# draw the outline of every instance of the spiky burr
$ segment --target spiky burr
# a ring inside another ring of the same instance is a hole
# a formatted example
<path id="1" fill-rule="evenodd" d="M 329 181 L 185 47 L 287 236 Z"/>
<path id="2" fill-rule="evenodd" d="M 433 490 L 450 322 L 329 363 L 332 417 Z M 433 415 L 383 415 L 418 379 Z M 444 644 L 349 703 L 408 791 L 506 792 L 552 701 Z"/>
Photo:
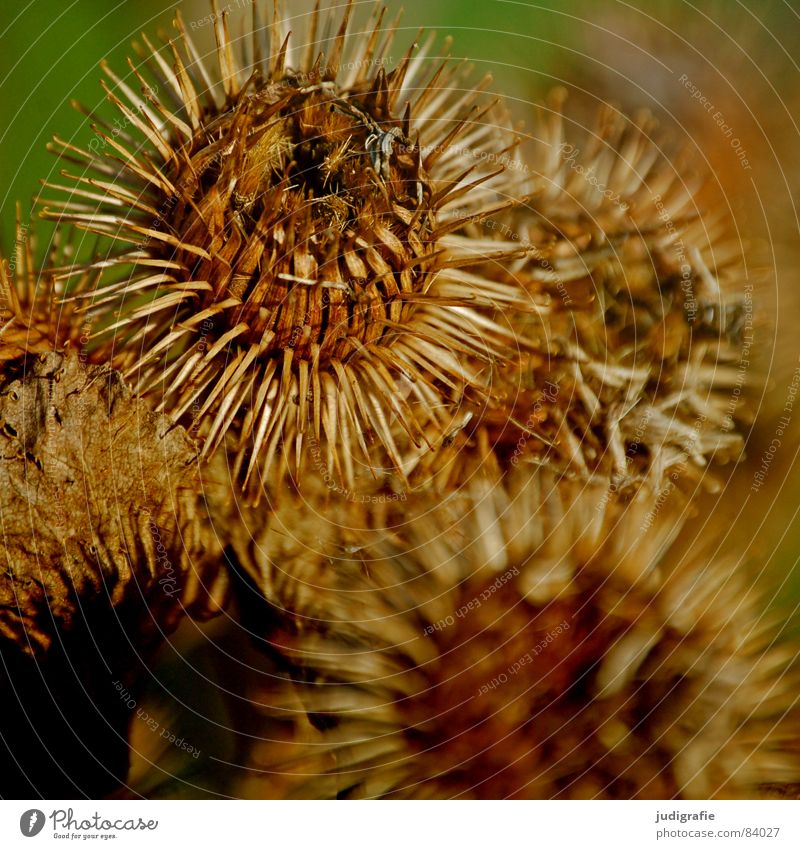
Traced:
<path id="1" fill-rule="evenodd" d="M 360 469 L 402 468 L 404 444 L 431 445 L 457 422 L 464 397 L 486 395 L 488 370 L 513 347 L 513 335 L 496 312 L 523 301 L 519 287 L 480 277 L 464 282 L 442 274 L 520 253 L 519 247 L 489 253 L 442 241 L 454 226 L 446 213 L 457 205 L 474 221 L 515 204 L 514 181 L 497 161 L 513 161 L 517 139 L 503 114 L 466 81 L 464 66 L 427 61 L 431 40 L 412 46 L 389 73 L 385 68 L 396 27 L 382 28 L 385 9 L 376 11 L 363 39 L 348 38 L 352 4 L 343 13 L 314 11 L 302 32 L 289 36 L 278 7 L 269 26 L 261 26 L 255 2 L 250 55 L 246 60 L 228 33 L 228 13 L 214 14 L 217 48 L 212 69 L 200 56 L 179 14 L 168 50 L 154 48 L 146 38 L 142 61 L 124 78 L 103 66 L 114 86 L 108 97 L 124 117 L 123 132 L 96 127 L 102 143 L 86 150 L 56 140 L 63 157 L 81 168 L 67 183 L 47 186 L 67 199 L 46 201 L 45 216 L 103 236 L 109 248 L 97 262 L 55 270 L 61 279 L 102 267 L 103 279 L 78 294 L 101 323 L 97 330 L 108 358 L 156 405 L 202 438 L 206 457 L 227 438 L 237 476 L 245 486 L 253 480 L 256 499 L 274 472 L 298 474 L 310 440 L 321 449 L 328 471 L 352 487 Z M 321 30 L 336 34 L 318 42 Z"/>
<path id="2" fill-rule="evenodd" d="M 91 262 L 48 263 L 47 278 L 93 318 L 95 354 L 123 369 L 144 401 L 189 427 L 219 476 L 230 458 L 231 493 L 213 506 L 229 560 L 262 614 L 247 624 L 268 641 L 290 678 L 274 694 L 279 716 L 299 703 L 321 735 L 291 754 L 288 772 L 317 774 L 296 791 L 312 795 L 743 796 L 762 783 L 795 780 L 797 759 L 787 743 L 795 731 L 785 657 L 760 638 L 739 639 L 760 616 L 759 602 L 746 597 L 733 616 L 723 616 L 742 584 L 728 564 L 667 559 L 709 462 L 736 457 L 741 441 L 733 431 L 741 392 L 727 345 L 741 329 L 724 278 L 738 285 L 742 259 L 695 206 L 695 186 L 651 141 L 651 121 L 602 118 L 584 142 L 566 141 L 557 93 L 537 126 L 541 142 L 520 157 L 508 119 L 475 94 L 453 94 L 466 78 L 449 63 L 433 68 L 412 48 L 389 74 L 382 66 L 395 32 L 382 33 L 380 11 L 362 43 L 348 37 L 352 3 L 341 18 L 316 10 L 296 52 L 278 11 L 266 31 L 254 17 L 251 57 L 240 56 L 215 5 L 216 66 L 207 67 L 178 16 L 178 39 L 163 51 L 146 44 L 126 79 L 106 68 L 125 129 L 101 127 L 88 150 L 56 143 L 84 172 L 46 190 L 59 193 L 44 215 L 101 236 L 100 254 Z M 286 758 L 269 745 L 252 751 L 252 765 L 276 774 Z M 706 574 L 720 604 L 696 586 Z M 320 49 L 315 34 L 323 26 L 335 34 Z M 710 704 L 707 737 L 695 731 Z M 238 505 L 240 486 L 252 504 Z"/>
<path id="3" fill-rule="evenodd" d="M 89 341 L 90 329 L 73 300 L 62 304 L 63 288 L 35 264 L 35 232 L 19 226 L 14 261 L 0 260 L 2 327 L 0 331 L 0 545 L 4 574 L 0 586 L 0 650 L 3 656 L 2 688 L 7 695 L 0 723 L 5 767 L 0 778 L 0 792 L 5 798 L 108 794 L 126 777 L 128 757 L 125 741 L 130 714 L 112 684 L 116 678 L 132 688 L 141 671 L 139 666 L 187 611 L 198 618 L 215 614 L 226 601 L 227 573 L 220 568 L 222 548 L 209 533 L 205 499 L 217 491 L 211 479 L 201 482 L 196 446 L 182 428 L 135 397 L 117 370 L 97 360 Z M 50 262 L 71 258 L 73 246 L 65 231 L 50 246 Z M 91 275 L 72 282 L 83 286 Z"/>
<path id="4" fill-rule="evenodd" d="M 305 797 L 478 798 L 753 798 L 763 785 L 798 781 L 795 647 L 776 638 L 780 628 L 735 562 L 703 550 L 681 556 L 676 539 L 687 526 L 686 499 L 674 490 L 664 499 L 643 484 L 629 501 L 609 497 L 607 478 L 568 481 L 546 467 L 504 470 L 489 453 L 475 462 L 476 473 L 460 493 L 416 505 L 412 513 L 387 505 L 380 521 L 391 533 L 354 535 L 336 552 L 322 542 L 339 527 L 317 518 L 318 535 L 304 534 L 305 554 L 289 572 L 274 558 L 267 578 L 283 615 L 264 636 L 286 665 L 286 681 L 256 683 L 252 696 L 275 721 L 297 716 L 297 731 L 278 744 L 269 730 L 253 749 L 249 767 L 263 777 L 265 795 L 276 780 L 284 793 Z M 249 792 L 259 792 L 251 775 Z"/>

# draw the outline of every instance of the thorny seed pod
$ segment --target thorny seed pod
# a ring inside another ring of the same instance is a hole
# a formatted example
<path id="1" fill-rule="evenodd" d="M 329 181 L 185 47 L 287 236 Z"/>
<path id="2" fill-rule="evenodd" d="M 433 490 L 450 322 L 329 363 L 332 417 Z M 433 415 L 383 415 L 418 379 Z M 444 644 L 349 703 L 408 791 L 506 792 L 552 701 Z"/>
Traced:
<path id="1" fill-rule="evenodd" d="M 527 203 L 498 217 L 487 231 L 486 223 L 467 226 L 457 239 L 487 253 L 525 245 L 526 255 L 478 273 L 523 286 L 530 308 L 508 316 L 523 353 L 511 366 L 498 372 L 489 403 L 474 418 L 491 428 L 498 451 L 504 443 L 516 457 L 523 442 L 527 454 L 582 474 L 604 470 L 620 481 L 634 481 L 648 473 L 656 484 L 679 464 L 697 478 L 711 457 L 724 461 L 738 456 L 741 439 L 733 431 L 745 387 L 753 329 L 751 270 L 724 219 L 704 214 L 696 199 L 702 188 L 685 156 L 669 157 L 670 145 L 653 140 L 654 121 L 644 114 L 631 121 L 606 107 L 585 139 L 567 141 L 562 114 L 563 92 L 555 92 L 534 126 L 536 142 L 525 149 Z"/>
<path id="2" fill-rule="evenodd" d="M 131 715 L 118 689 L 133 686 L 140 671 L 138 665 L 187 612 L 199 618 L 217 614 L 226 601 L 228 573 L 220 567 L 222 547 L 208 531 L 208 501 L 225 502 L 208 472 L 200 483 L 196 447 L 185 431 L 132 395 L 118 371 L 92 361 L 88 328 L 71 303 L 58 304 L 59 286 L 34 266 L 35 238 L 29 227 L 18 227 L 16 256 L 0 266 L 2 325 L 0 329 L 0 528 L 3 576 L 0 582 L 0 646 L 4 662 L 0 683 L 5 696 L 0 722 L 5 764 L 0 780 L 0 796 L 60 796 L 72 791 L 95 797 L 114 791 L 127 772 L 126 729 Z M 51 247 L 51 257 L 69 257 L 71 244 L 62 232 Z"/>
<path id="3" fill-rule="evenodd" d="M 126 610 L 146 610 L 131 633 L 156 637 L 187 607 L 197 603 L 210 586 L 200 587 L 200 564 L 207 555 L 213 562 L 222 552 L 207 551 L 208 541 L 199 544 L 197 526 L 202 520 L 195 502 L 196 451 L 184 430 L 172 427 L 168 417 L 150 412 L 145 403 L 133 398 L 118 373 L 106 366 L 82 366 L 76 351 L 42 353 L 20 378 L 4 377 L 0 386 L 0 437 L 4 444 L 0 474 L 5 579 L 0 586 L 3 592 L 0 634 L 31 654 L 46 652 L 54 638 L 91 619 L 93 609 L 114 606 L 124 618 Z"/>
<path id="4" fill-rule="evenodd" d="M 73 304 L 67 305 L 59 304 L 59 289 L 50 276 L 40 274 L 34 259 L 37 248 L 35 231 L 30 224 L 22 224 L 18 207 L 15 244 L 13 254 L 6 260 L 0 258 L 0 363 L 6 377 L 11 369 L 23 367 L 26 358 L 58 350 L 68 343 L 81 348 L 81 362 L 88 362 L 87 342 L 90 326 L 80 321 Z M 48 262 L 51 266 L 71 258 L 70 239 L 65 230 L 55 235 L 50 246 Z M 83 278 L 79 283 L 85 285 Z"/>
<path id="5" fill-rule="evenodd" d="M 676 489 L 663 498 L 644 484 L 627 504 L 609 496 L 607 477 L 569 480 L 545 467 L 506 469 L 489 453 L 476 461 L 484 473 L 445 500 L 416 501 L 413 515 L 387 507 L 381 520 L 391 533 L 365 535 L 345 553 L 319 543 L 315 559 L 313 533 L 298 535 L 298 557 L 291 572 L 282 570 L 276 557 L 266 571 L 275 602 L 284 608 L 275 628 L 265 635 L 288 668 L 285 683 L 255 683 L 252 697 L 276 723 L 253 748 L 246 793 L 310 797 L 475 798 L 669 798 L 754 797 L 762 785 L 796 782 L 800 776 L 792 647 L 777 647 L 775 633 L 741 570 L 700 550 L 683 557 L 674 541 L 685 524 L 685 499 Z"/>
<path id="6" fill-rule="evenodd" d="M 393 70 L 386 72 L 396 24 L 382 30 L 385 9 L 376 11 L 365 39 L 348 38 L 352 2 L 337 24 L 335 12 L 313 12 L 304 31 L 288 36 L 278 9 L 269 27 L 263 27 L 253 2 L 252 59 L 238 58 L 228 31 L 228 13 L 215 14 L 216 69 L 207 69 L 178 14 L 178 37 L 158 51 L 146 37 L 142 63 L 123 79 L 104 66 L 116 89 L 108 96 L 124 117 L 124 130 L 99 127 L 89 150 L 56 140 L 64 158 L 81 169 L 67 185 L 51 186 L 69 199 L 49 202 L 44 215 L 109 238 L 112 246 L 95 263 L 56 270 L 62 278 L 103 268 L 103 280 L 72 295 L 90 304 L 108 357 L 164 410 L 204 439 L 206 456 L 229 435 L 240 481 L 269 482 L 273 470 L 298 470 L 308 441 L 320 447 L 328 471 L 351 487 L 360 469 L 401 468 L 405 443 L 429 446 L 455 426 L 464 397 L 486 395 L 489 371 L 514 340 L 498 311 L 522 302 L 518 286 L 455 273 L 488 259 L 479 249 L 445 240 L 447 211 L 458 205 L 474 220 L 514 204 L 516 178 L 502 164 L 514 162 L 516 138 L 492 102 L 483 102 L 480 88 L 464 92 L 465 67 L 447 62 L 434 66 L 425 57 L 433 41 L 411 46 Z M 330 40 L 317 41 L 322 31 L 337 32 Z M 520 254 L 517 245 L 497 257 Z"/>

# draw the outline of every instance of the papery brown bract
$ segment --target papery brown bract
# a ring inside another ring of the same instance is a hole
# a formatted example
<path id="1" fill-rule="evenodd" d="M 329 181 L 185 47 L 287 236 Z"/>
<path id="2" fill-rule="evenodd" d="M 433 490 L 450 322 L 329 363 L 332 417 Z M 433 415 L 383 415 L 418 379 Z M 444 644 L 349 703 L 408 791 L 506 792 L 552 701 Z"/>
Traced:
<path id="1" fill-rule="evenodd" d="M 196 494 L 196 450 L 186 433 L 133 397 L 118 373 L 106 366 L 82 366 L 75 351 L 41 353 L 18 380 L 7 376 L 0 387 L 1 437 L 5 445 L 2 464 L 2 514 L 4 570 L 0 632 L 26 652 L 45 655 L 53 640 L 92 619 L 92 610 L 137 610 L 130 624 L 140 641 L 157 640 L 162 630 L 171 628 L 182 611 L 203 599 L 216 579 L 201 575 L 203 562 L 213 564 L 215 573 L 221 551 L 213 551 L 207 539 L 200 545 L 197 533 L 204 520 Z"/>

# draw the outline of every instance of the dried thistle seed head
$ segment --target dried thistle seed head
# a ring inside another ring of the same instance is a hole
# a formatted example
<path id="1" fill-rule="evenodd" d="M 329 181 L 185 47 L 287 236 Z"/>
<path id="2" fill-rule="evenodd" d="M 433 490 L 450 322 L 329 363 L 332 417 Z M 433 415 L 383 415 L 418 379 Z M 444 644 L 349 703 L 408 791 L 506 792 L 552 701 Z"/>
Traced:
<path id="1" fill-rule="evenodd" d="M 70 185 L 52 186 L 70 198 L 50 204 L 43 214 L 111 239 L 109 254 L 89 268 L 104 268 L 104 277 L 90 294 L 107 352 L 141 392 L 151 392 L 160 406 L 204 438 L 207 455 L 230 433 L 237 473 L 245 481 L 269 478 L 276 467 L 297 468 L 309 438 L 321 447 L 327 469 L 352 486 L 360 466 L 402 466 L 402 443 L 428 445 L 449 428 L 465 396 L 484 394 L 488 370 L 512 337 L 495 311 L 519 301 L 520 291 L 512 284 L 440 277 L 445 270 L 474 266 L 487 257 L 473 247 L 444 244 L 443 236 L 464 223 L 447 217 L 457 205 L 471 220 L 513 203 L 516 174 L 503 172 L 502 161 L 513 162 L 516 137 L 477 88 L 464 94 L 464 66 L 431 65 L 415 44 L 389 73 L 385 70 L 395 29 L 382 30 L 383 11 L 377 11 L 366 39 L 349 37 L 350 4 L 339 22 L 334 12 L 311 15 L 306 32 L 287 37 L 278 10 L 269 28 L 260 27 L 254 2 L 253 62 L 235 58 L 226 12 L 216 18 L 217 68 L 206 68 L 182 22 L 168 52 L 147 45 L 142 63 L 125 80 L 103 67 L 116 86 L 108 96 L 124 116 L 124 132 L 100 130 L 87 151 L 59 141 L 64 157 L 77 160 L 82 171 Z M 338 33 L 319 49 L 316 34 L 320 26 Z M 67 276 L 86 270 L 75 266 L 61 271 Z"/>
<path id="2" fill-rule="evenodd" d="M 734 564 L 707 557 L 676 557 L 673 542 L 683 526 L 683 501 L 656 506 L 656 493 L 644 486 L 627 507 L 608 493 L 606 480 L 569 481 L 544 468 L 514 470 L 503 479 L 474 479 L 467 491 L 430 505 L 429 510 L 336 562 L 305 559 L 305 569 L 290 575 L 272 566 L 273 590 L 288 613 L 269 637 L 292 666 L 294 681 L 257 689 L 252 697 L 282 721 L 301 704 L 318 731 L 311 735 L 301 717 L 296 739 L 253 746 L 252 768 L 294 776 L 291 793 L 302 797 L 529 798 L 665 798 L 754 797 L 762 784 L 797 781 L 800 771 L 794 686 L 788 671 L 795 649 L 774 647 L 775 630 L 761 622 L 763 608 Z"/>
<path id="3" fill-rule="evenodd" d="M 530 171 L 529 201 L 497 220 L 489 231 L 477 225 L 456 238 L 464 243 L 473 238 L 480 249 L 500 251 L 522 243 L 529 252 L 493 272 L 500 283 L 518 282 L 529 295 L 530 309 L 509 314 L 523 354 L 512 367 L 498 371 L 490 402 L 473 419 L 490 428 L 499 451 L 504 449 L 517 460 L 547 461 L 583 474 L 606 470 L 621 480 L 648 474 L 659 480 L 677 465 L 699 475 L 711 457 L 724 461 L 739 455 L 740 439 L 733 431 L 742 395 L 753 322 L 747 262 L 715 209 L 706 210 L 696 194 L 701 189 L 682 156 L 670 157 L 671 144 L 652 140 L 653 121 L 644 114 L 631 122 L 606 108 L 583 140 L 566 141 L 559 92 L 536 123 L 537 142 L 525 157 Z"/>
<path id="4" fill-rule="evenodd" d="M 106 366 L 83 366 L 76 351 L 42 353 L 19 378 L 4 373 L 0 387 L 0 435 L 3 444 L 0 481 L 4 575 L 0 587 L 0 634 L 23 651 L 38 654 L 46 652 L 52 640 L 113 607 L 141 645 L 158 636 L 185 610 L 214 612 L 224 594 L 225 575 L 217 572 L 221 549 L 206 537 L 201 540 L 197 526 L 203 521 L 196 491 L 196 450 L 183 429 L 175 428 L 167 417 L 150 412 L 145 403 L 134 399 L 119 374 Z"/>
<path id="5" fill-rule="evenodd" d="M 88 338 L 90 330 L 88 322 L 82 319 L 75 302 L 60 303 L 65 291 L 54 280 L 51 274 L 41 270 L 35 260 L 37 249 L 36 231 L 31 224 L 22 224 L 19 205 L 14 250 L 6 260 L 0 255 L 0 365 L 7 378 L 13 369 L 23 369 L 27 358 L 59 350 L 68 344 L 80 350 L 82 363 L 89 360 Z M 71 259 L 72 254 L 69 234 L 64 230 L 57 233 L 51 241 L 46 264 L 51 266 Z M 88 285 L 88 275 L 84 275 L 73 283 L 78 288 Z"/>
<path id="6" fill-rule="evenodd" d="M 668 65 L 680 55 L 681 72 L 676 76 L 669 67 L 652 62 L 648 74 L 648 88 L 660 113 L 700 154 L 704 173 L 711 175 L 706 203 L 733 210 L 738 231 L 746 234 L 747 287 L 755 309 L 753 344 L 748 346 L 745 339 L 738 345 L 753 377 L 752 388 L 764 396 L 745 405 L 753 414 L 755 429 L 771 440 L 772 418 L 779 418 L 795 364 L 796 330 L 794 318 L 798 311 L 800 252 L 794 208 L 800 185 L 800 174 L 784 165 L 793 158 L 797 140 L 794 118 L 800 108 L 800 91 L 786 58 L 798 52 L 797 28 L 786 25 L 781 7 L 770 8 L 768 28 L 754 27 L 748 12 L 726 14 L 726 38 L 723 42 L 707 36 L 716 27 L 713 9 L 722 7 L 720 2 L 697 14 L 668 2 L 653 4 L 646 17 L 610 14 L 611 29 L 620 36 L 619 42 L 637 46 L 630 52 L 622 50 L 606 65 L 609 44 L 598 45 L 598 73 L 592 73 L 592 93 L 605 97 L 610 90 L 615 103 L 642 96 L 628 72 L 636 62 L 633 56 L 656 55 Z M 573 80 L 579 90 L 586 79 L 582 69 L 575 67 L 561 78 Z M 758 75 L 749 73 L 750 61 L 759 69 Z M 702 50 L 686 49 L 688 45 L 702 45 Z M 776 38 L 783 42 L 783 49 L 776 49 Z M 657 40 L 659 47 L 655 55 L 651 49 Z"/>
<path id="7" fill-rule="evenodd" d="M 732 319 L 744 300 L 743 274 L 748 271 L 747 260 L 726 210 L 709 204 L 702 194 L 708 181 L 697 176 L 695 158 L 688 150 L 678 150 L 670 137 L 656 134 L 657 124 L 646 111 L 630 118 L 607 106 L 601 110 L 592 129 L 568 142 L 561 108 L 564 94 L 556 91 L 547 113 L 540 120 L 542 140 L 528 155 L 536 164 L 534 180 L 539 190 L 527 206 L 535 215 L 525 214 L 520 238 L 535 245 L 550 245 L 549 254 L 541 258 L 553 260 L 559 280 L 550 279 L 563 309 L 572 294 L 566 286 L 574 284 L 580 302 L 597 298 L 616 308 L 606 318 L 609 334 L 632 347 L 631 354 L 644 350 L 668 362 L 680 352 L 691 332 L 695 340 L 733 338 L 743 328 Z M 658 322 L 671 315 L 682 316 L 685 321 L 670 334 Z M 590 277 L 595 289 L 579 285 Z"/>

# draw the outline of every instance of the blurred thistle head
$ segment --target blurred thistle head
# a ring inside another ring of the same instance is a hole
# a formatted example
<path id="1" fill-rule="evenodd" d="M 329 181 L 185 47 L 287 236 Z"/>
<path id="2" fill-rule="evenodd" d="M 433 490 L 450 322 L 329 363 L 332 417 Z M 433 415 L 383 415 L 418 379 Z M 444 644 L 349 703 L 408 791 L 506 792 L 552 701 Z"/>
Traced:
<path id="1" fill-rule="evenodd" d="M 470 221 L 516 203 L 516 175 L 503 166 L 515 161 L 516 138 L 502 113 L 466 80 L 465 66 L 428 61 L 431 38 L 393 59 L 394 25 L 383 29 L 384 10 L 377 10 L 362 39 L 348 34 L 353 3 L 342 13 L 315 11 L 291 37 L 277 6 L 271 24 L 263 26 L 254 1 L 252 35 L 239 44 L 229 37 L 228 12 L 212 7 L 217 47 L 213 69 L 201 58 L 179 14 L 175 22 L 179 35 L 160 51 L 146 37 L 141 60 L 124 79 L 103 65 L 115 88 L 107 95 L 123 116 L 122 128 L 100 123 L 87 150 L 55 139 L 63 157 L 80 168 L 67 185 L 46 185 L 68 199 L 48 202 L 44 215 L 100 235 L 111 245 L 95 262 L 56 270 L 61 279 L 102 268 L 103 280 L 71 294 L 90 306 L 106 355 L 169 413 L 204 439 L 207 454 L 229 436 L 239 480 L 268 479 L 275 468 L 299 469 L 304 443 L 319 446 L 328 471 L 351 485 L 361 468 L 402 467 L 403 444 L 431 446 L 451 427 L 465 398 L 486 395 L 489 371 L 513 339 L 498 310 L 521 301 L 518 287 L 452 273 L 486 261 L 483 251 L 445 239 L 465 221 L 447 216 L 456 205 Z"/>
<path id="2" fill-rule="evenodd" d="M 618 487 L 634 486 L 647 478 L 655 488 L 673 472 L 694 486 L 716 487 L 708 462 L 728 462 L 741 454 L 741 439 L 736 430 L 749 382 L 741 355 L 751 343 L 754 323 L 750 269 L 730 220 L 717 208 L 707 208 L 700 199 L 704 183 L 693 171 L 693 159 L 656 131 L 655 120 L 645 112 L 631 118 L 606 105 L 585 132 L 574 132 L 563 112 L 565 93 L 556 89 L 538 111 L 529 142 L 523 146 L 525 201 L 484 220 L 468 222 L 449 242 L 496 256 L 520 247 L 520 254 L 462 272 L 463 279 L 489 279 L 524 290 L 524 306 L 506 313 L 518 347 L 514 357 L 491 373 L 491 393 L 464 406 L 471 418 L 448 435 L 434 452 L 410 448 L 404 471 L 415 486 L 437 477 L 444 493 L 474 472 L 475 437 L 482 429 L 504 465 L 541 464 L 584 478 L 603 473 Z"/>
<path id="3" fill-rule="evenodd" d="M 470 223 L 457 238 L 475 241 L 476 249 L 502 251 L 521 244 L 525 254 L 472 272 L 524 288 L 526 308 L 508 314 L 521 351 L 510 364 L 495 373 L 492 395 L 472 421 L 489 428 L 493 447 L 516 462 L 536 461 L 584 475 L 603 471 L 619 482 L 634 482 L 648 476 L 656 483 L 677 466 L 699 481 L 710 458 L 725 462 L 738 456 L 742 443 L 734 428 L 747 386 L 741 369 L 742 339 L 753 333 L 752 287 L 745 284 L 752 274 L 737 234 L 723 209 L 706 207 L 700 199 L 704 183 L 694 172 L 694 159 L 657 130 L 653 117 L 643 112 L 631 118 L 606 105 L 586 130 L 577 133 L 563 113 L 565 92 L 556 89 L 538 111 L 529 142 L 522 147 L 526 167 L 525 202 L 488 221 Z"/>
<path id="4" fill-rule="evenodd" d="M 288 573 L 277 557 L 266 571 L 281 616 L 267 638 L 288 666 L 286 682 L 256 683 L 253 696 L 268 716 L 283 721 L 294 711 L 298 730 L 277 743 L 272 732 L 252 748 L 250 767 L 285 783 L 285 792 L 304 797 L 479 798 L 753 798 L 763 785 L 798 781 L 795 649 L 776 640 L 777 622 L 767 622 L 762 602 L 732 561 L 713 556 L 709 545 L 683 556 L 675 540 L 685 526 L 686 500 L 676 489 L 664 497 L 644 484 L 630 501 L 609 496 L 607 480 L 574 481 L 543 468 L 514 470 L 503 477 L 496 463 L 489 491 L 478 478 L 463 491 L 381 520 L 391 530 L 381 536 L 365 534 L 345 551 L 328 548 L 313 560 L 311 532 L 305 535 L 305 553 Z"/>

